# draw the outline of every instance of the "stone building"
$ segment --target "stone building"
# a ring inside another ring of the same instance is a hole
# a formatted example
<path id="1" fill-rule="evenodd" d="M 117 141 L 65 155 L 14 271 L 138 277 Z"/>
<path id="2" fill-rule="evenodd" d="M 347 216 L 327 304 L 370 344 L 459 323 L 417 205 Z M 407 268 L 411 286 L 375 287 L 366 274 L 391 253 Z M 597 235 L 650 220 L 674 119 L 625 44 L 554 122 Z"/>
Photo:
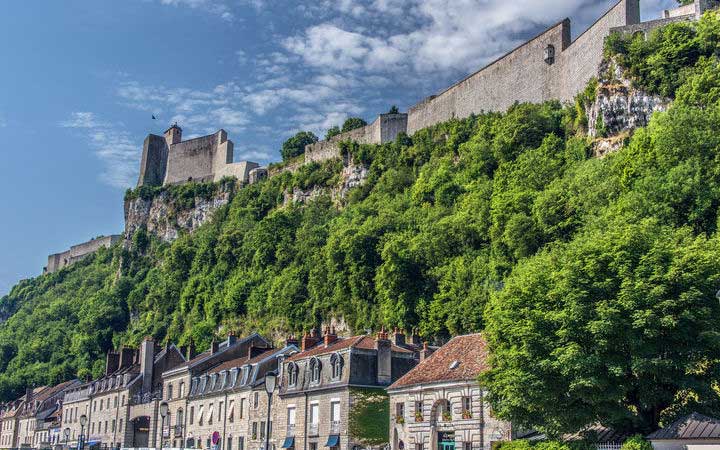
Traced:
<path id="1" fill-rule="evenodd" d="M 26 390 L 26 394 L 15 400 L 2 405 L 0 409 L 0 448 L 4 449 L 20 447 L 20 441 L 26 439 L 28 424 L 24 422 L 25 428 L 21 439 L 21 431 L 20 422 L 22 417 L 29 407 L 27 405 L 33 404 L 33 398 L 46 388 L 45 386 Z"/>
<path id="2" fill-rule="evenodd" d="M 213 342 L 210 349 L 198 355 L 194 355 L 192 348 L 188 348 L 188 355 L 185 363 L 163 373 L 164 399 L 168 403 L 169 413 L 162 434 L 162 441 L 173 447 L 184 447 L 193 448 L 197 446 L 206 444 L 204 425 L 198 425 L 198 415 L 205 415 L 204 403 L 196 401 L 202 396 L 197 395 L 199 387 L 195 386 L 195 395 L 191 398 L 191 388 L 193 380 L 197 381 L 211 370 L 231 361 L 246 358 L 249 352 L 256 352 L 272 348 L 272 343 L 255 333 L 243 338 L 238 338 L 231 333 L 225 341 L 219 343 Z M 217 423 L 217 413 L 213 422 Z M 203 405 L 203 412 L 199 410 Z M 227 401 L 222 400 L 226 406 Z M 219 406 L 219 402 L 213 404 Z"/>
<path id="3" fill-rule="evenodd" d="M 66 393 L 64 398 L 61 428 L 70 428 L 69 445 L 77 445 L 82 434 L 86 445 L 97 445 L 104 448 L 110 448 L 124 446 L 133 447 L 147 447 L 157 425 L 156 421 L 158 404 L 162 396 L 162 372 L 181 364 L 185 361 L 178 349 L 172 344 L 160 349 L 151 338 L 146 338 L 137 350 L 123 347 L 118 352 L 112 351 L 107 354 L 105 376 L 80 385 Z M 88 422 L 83 426 L 80 419 L 84 415 Z"/>
<path id="4" fill-rule="evenodd" d="M 88 256 L 96 252 L 101 248 L 109 248 L 121 239 L 122 235 L 110 235 L 96 238 L 84 243 L 79 244 L 72 246 L 69 250 L 59 253 L 53 254 L 48 256 L 48 261 L 47 266 L 43 268 L 43 273 L 52 273 L 83 259 Z"/>
<path id="5" fill-rule="evenodd" d="M 30 401 L 26 401 L 22 407 L 18 420 L 17 446 L 24 447 L 42 448 L 50 446 L 50 429 L 58 426 L 56 414 L 62 407 L 62 403 L 65 392 L 81 383 L 77 380 L 71 380 L 54 386 L 41 388 L 32 394 Z"/>
<path id="6" fill-rule="evenodd" d="M 422 360 L 417 366 L 387 388 L 390 399 L 390 427 L 391 450 L 489 450 L 494 441 L 508 440 L 513 437 L 513 430 L 510 423 L 494 418 L 485 399 L 486 393 L 478 383 L 477 378 L 487 367 L 488 348 L 482 334 L 453 337 L 448 343 L 429 355 L 426 349 L 421 356 Z"/>
<path id="7" fill-rule="evenodd" d="M 276 443 L 282 442 L 281 448 L 299 450 L 317 450 L 328 447 L 332 450 L 344 450 L 382 446 L 387 440 L 387 433 L 378 434 L 363 425 L 370 422 L 387 420 L 385 415 L 379 413 L 387 403 L 385 388 L 410 370 L 417 363 L 415 346 L 406 344 L 402 333 L 396 333 L 391 340 L 386 332 L 382 331 L 375 337 L 364 335 L 342 338 L 337 336 L 333 330 L 327 328 L 322 338 L 313 332 L 302 337 L 300 352 L 289 357 L 281 364 L 279 400 L 276 405 L 276 418 L 273 424 L 273 437 Z"/>
<path id="8" fill-rule="evenodd" d="M 250 171 L 258 167 L 257 163 L 245 161 L 234 163 L 233 158 L 234 143 L 228 139 L 227 132 L 222 129 L 213 134 L 188 140 L 182 142 L 182 129 L 176 124 L 165 131 L 163 137 L 151 134 L 145 139 L 143 149 L 138 186 L 160 186 L 184 183 L 190 181 L 204 182 L 220 180 L 224 177 L 236 177 L 241 183 L 248 183 Z"/>

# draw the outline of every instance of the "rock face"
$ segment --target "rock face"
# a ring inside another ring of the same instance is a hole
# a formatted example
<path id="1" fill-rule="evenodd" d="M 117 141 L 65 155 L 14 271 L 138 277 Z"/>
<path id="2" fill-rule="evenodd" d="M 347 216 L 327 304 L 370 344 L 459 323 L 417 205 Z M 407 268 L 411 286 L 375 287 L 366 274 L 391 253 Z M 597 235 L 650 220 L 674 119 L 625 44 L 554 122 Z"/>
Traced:
<path id="1" fill-rule="evenodd" d="M 624 141 L 636 128 L 647 126 L 651 117 L 654 112 L 666 110 L 670 100 L 650 94 L 634 87 L 618 64 L 611 60 L 604 60 L 600 67 L 598 84 L 595 101 L 587 108 L 588 120 L 588 133 L 590 137 L 596 138 L 595 149 L 596 156 L 603 156 L 621 147 Z"/>
<path id="2" fill-rule="evenodd" d="M 341 182 L 337 187 L 330 188 L 315 186 L 310 189 L 304 190 L 295 187 L 292 192 L 285 192 L 284 197 L 284 206 L 292 202 L 299 203 L 304 203 L 323 195 L 329 194 L 335 202 L 339 202 L 346 197 L 350 189 L 362 185 L 368 177 L 369 171 L 368 167 L 362 164 L 357 164 L 350 160 L 343 158 L 343 167 L 341 175 Z"/>
<path id="3" fill-rule="evenodd" d="M 225 205 L 230 201 L 232 189 L 225 189 L 218 192 L 209 198 L 195 197 L 193 206 L 180 205 L 178 201 L 172 198 L 168 192 L 163 192 L 151 199 L 145 199 L 139 198 L 131 200 L 125 202 L 125 238 L 129 242 L 137 230 L 144 226 L 148 232 L 167 242 L 177 239 L 181 232 L 191 233 L 211 218 L 216 210 Z"/>

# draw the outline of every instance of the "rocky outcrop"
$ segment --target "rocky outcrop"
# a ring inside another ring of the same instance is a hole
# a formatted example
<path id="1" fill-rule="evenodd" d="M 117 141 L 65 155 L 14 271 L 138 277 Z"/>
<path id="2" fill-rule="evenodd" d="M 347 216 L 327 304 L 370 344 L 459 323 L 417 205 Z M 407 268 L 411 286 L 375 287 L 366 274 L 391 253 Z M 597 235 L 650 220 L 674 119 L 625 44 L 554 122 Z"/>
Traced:
<path id="1" fill-rule="evenodd" d="M 588 123 L 588 135 L 596 139 L 594 147 L 596 156 L 603 156 L 621 147 L 626 139 L 636 128 L 647 126 L 653 113 L 666 110 L 669 100 L 634 87 L 618 64 L 611 60 L 604 60 L 600 68 L 598 83 L 595 99 L 593 103 L 587 107 Z"/>
<path id="2" fill-rule="evenodd" d="M 344 157 L 340 183 L 336 186 L 331 188 L 316 186 L 304 190 L 296 187 L 291 191 L 285 192 L 284 197 L 284 206 L 292 202 L 299 203 L 305 203 L 318 197 L 324 195 L 330 195 L 333 201 L 340 204 L 352 188 L 360 186 L 364 183 L 368 176 L 369 172 L 369 168 L 362 164 L 357 164 L 345 158 Z"/>
<path id="3" fill-rule="evenodd" d="M 145 227 L 148 233 L 156 236 L 167 243 L 177 239 L 181 232 L 193 232 L 204 223 L 211 219 L 214 213 L 221 207 L 229 203 L 232 192 L 232 188 L 224 187 L 210 197 L 195 197 L 192 206 L 187 206 L 186 202 L 175 199 L 167 190 L 149 199 L 138 198 L 125 201 L 125 238 L 129 242 L 138 229 Z"/>

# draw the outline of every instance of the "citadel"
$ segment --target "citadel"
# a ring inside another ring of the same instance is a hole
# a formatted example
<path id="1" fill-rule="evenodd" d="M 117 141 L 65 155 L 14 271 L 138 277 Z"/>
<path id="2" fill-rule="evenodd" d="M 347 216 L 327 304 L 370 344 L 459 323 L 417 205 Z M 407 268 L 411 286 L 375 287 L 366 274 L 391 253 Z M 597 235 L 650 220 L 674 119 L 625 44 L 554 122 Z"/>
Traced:
<path id="1" fill-rule="evenodd" d="M 705 11 L 719 7 L 720 0 L 698 0 L 664 12 L 662 18 L 644 22 L 640 21 L 640 0 L 619 0 L 591 26 L 573 40 L 570 20 L 566 18 L 474 73 L 437 94 L 430 96 L 409 108 L 408 113 L 382 114 L 368 125 L 307 146 L 304 155 L 304 163 L 318 162 L 342 157 L 339 144 L 348 141 L 364 144 L 382 144 L 394 141 L 402 132 L 411 136 L 417 131 L 454 118 L 460 119 L 483 112 L 504 111 L 517 102 L 539 103 L 551 100 L 570 101 L 585 88 L 589 80 L 596 75 L 603 58 L 604 40 L 612 33 L 646 33 L 671 22 L 697 20 Z M 222 129 L 213 134 L 183 141 L 181 128 L 175 123 L 162 136 L 151 134 L 144 141 L 137 186 L 166 186 L 192 182 L 216 182 L 229 177 L 236 178 L 241 185 L 254 183 L 276 173 L 249 161 L 234 162 L 234 143 Z M 64 252 L 50 255 L 44 272 L 52 273 L 116 242 L 122 237 L 115 235 L 79 244 Z M 294 170 L 296 165 L 281 170 Z"/>

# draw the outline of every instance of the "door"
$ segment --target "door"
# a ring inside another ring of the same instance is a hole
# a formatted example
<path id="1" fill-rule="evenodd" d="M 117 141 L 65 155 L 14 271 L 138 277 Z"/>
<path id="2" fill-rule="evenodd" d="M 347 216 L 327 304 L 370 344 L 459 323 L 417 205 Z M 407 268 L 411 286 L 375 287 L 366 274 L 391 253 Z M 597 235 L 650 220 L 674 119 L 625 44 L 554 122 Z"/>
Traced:
<path id="1" fill-rule="evenodd" d="M 455 450 L 455 446 L 454 433 L 440 432 L 438 435 L 438 450 Z"/>

